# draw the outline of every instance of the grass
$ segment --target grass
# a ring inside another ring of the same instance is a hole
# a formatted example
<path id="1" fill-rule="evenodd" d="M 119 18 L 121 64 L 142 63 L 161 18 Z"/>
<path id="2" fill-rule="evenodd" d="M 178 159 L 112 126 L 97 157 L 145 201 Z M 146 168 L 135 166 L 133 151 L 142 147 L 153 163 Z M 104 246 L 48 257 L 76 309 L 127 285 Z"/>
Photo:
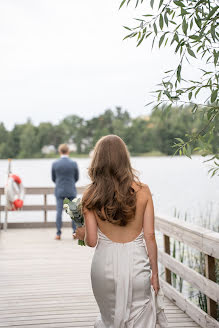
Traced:
<path id="1" fill-rule="evenodd" d="M 150 151 L 152 152 L 142 153 L 131 153 L 131 156 L 138 157 L 151 157 L 168 156 L 158 151 Z M 70 153 L 70 157 L 73 158 L 89 158 L 90 156 L 89 154 L 79 153 Z M 41 156 L 41 158 L 59 158 L 59 154 L 58 153 L 56 154 L 50 154 Z"/>
<path id="2" fill-rule="evenodd" d="M 150 151 L 152 152 L 140 153 L 131 153 L 131 156 L 142 157 L 154 157 L 169 156 L 159 151 Z"/>

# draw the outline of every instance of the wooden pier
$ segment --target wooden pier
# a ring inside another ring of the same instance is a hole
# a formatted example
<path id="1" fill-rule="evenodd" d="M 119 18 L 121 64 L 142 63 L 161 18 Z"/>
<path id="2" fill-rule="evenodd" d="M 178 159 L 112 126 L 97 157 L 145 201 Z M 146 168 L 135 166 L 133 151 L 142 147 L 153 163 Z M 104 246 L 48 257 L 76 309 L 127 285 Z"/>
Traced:
<path id="1" fill-rule="evenodd" d="M 35 328 L 93 327 L 95 319 L 98 313 L 98 309 L 92 293 L 90 281 L 90 266 L 94 249 L 77 245 L 77 241 L 73 240 L 70 225 L 64 228 L 61 241 L 54 240 L 55 232 L 54 223 L 46 222 L 22 224 L 24 223 L 9 223 L 7 231 L 0 229 L 0 327 Z M 156 217 L 156 228 L 164 235 L 164 251 L 159 251 L 159 261 L 165 266 L 165 280 L 161 279 L 161 284 L 165 294 L 166 313 L 170 327 L 188 327 L 219 328 L 219 323 L 215 320 L 217 303 L 219 300 L 219 287 L 215 280 L 215 258 L 219 259 L 219 234 L 215 232 L 183 222 L 175 218 Z M 184 243 L 200 251 L 205 254 L 206 273 L 205 277 L 173 258 L 170 254 L 170 241 L 171 237 Z M 208 314 L 201 310 L 193 303 L 171 286 L 171 272 L 175 273 L 191 284 L 207 296 Z M 39 206 L 38 210 L 45 211 L 50 210 L 52 205 L 34 205 L 34 207 Z M 39 189 L 33 188 L 38 195 Z M 0 210 L 5 209 L 2 204 Z"/>

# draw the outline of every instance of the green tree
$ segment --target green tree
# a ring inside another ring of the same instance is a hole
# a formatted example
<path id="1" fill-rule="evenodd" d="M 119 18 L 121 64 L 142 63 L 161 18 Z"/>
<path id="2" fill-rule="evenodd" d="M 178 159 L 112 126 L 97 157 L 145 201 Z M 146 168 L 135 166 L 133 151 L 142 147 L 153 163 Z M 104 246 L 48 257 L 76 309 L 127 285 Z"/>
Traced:
<path id="1" fill-rule="evenodd" d="M 7 158 L 9 153 L 8 147 L 7 144 L 8 134 L 9 134 L 5 127 L 3 123 L 0 123 L 0 158 Z"/>
<path id="2" fill-rule="evenodd" d="M 25 124 L 15 124 L 14 128 L 9 132 L 7 143 L 8 155 L 9 158 L 17 158 L 20 152 L 20 138 Z"/>
<path id="3" fill-rule="evenodd" d="M 5 127 L 3 123 L 1 121 L 0 126 L 0 138 L 1 142 L 5 142 L 7 141 L 8 133 L 8 132 Z"/>
<path id="4" fill-rule="evenodd" d="M 87 134 L 87 136 L 91 141 L 92 139 L 91 146 L 93 148 L 95 144 L 99 138 L 105 135 L 111 134 L 115 134 L 125 139 L 126 131 L 128 127 L 131 123 L 131 119 L 129 114 L 127 111 L 123 111 L 121 107 L 116 107 L 115 111 L 110 110 L 112 109 L 107 109 L 104 113 L 87 121 L 86 124 L 86 128 L 85 130 Z"/>
<path id="5" fill-rule="evenodd" d="M 53 143 L 52 143 L 57 149 L 60 144 L 68 142 L 68 141 L 65 130 L 64 126 L 61 125 L 63 124 L 58 124 L 53 126 Z"/>
<path id="6" fill-rule="evenodd" d="M 85 124 L 84 119 L 76 115 L 71 115 L 69 116 L 68 116 L 62 120 L 59 126 L 62 128 L 65 136 L 65 142 L 67 142 L 70 140 L 71 140 L 76 144 L 77 148 L 77 152 L 81 154 L 82 150 L 83 139 L 86 138 Z"/>
<path id="7" fill-rule="evenodd" d="M 42 122 L 44 123 L 40 123 L 36 131 L 36 143 L 39 149 L 38 148 L 38 152 L 40 152 L 43 146 L 46 145 L 55 145 L 55 141 L 54 134 L 55 136 L 54 130 L 54 126 L 49 122 Z"/>
<path id="8" fill-rule="evenodd" d="M 150 122 L 144 119 L 140 118 L 132 119 L 132 123 L 128 128 L 126 132 L 126 135 L 124 139 L 128 146 L 129 151 L 133 154 L 137 154 L 149 152 L 153 150 L 153 137 L 151 133 Z"/>
<path id="9" fill-rule="evenodd" d="M 184 137 L 186 133 L 192 133 L 198 130 L 201 123 L 200 117 L 196 116 L 192 112 L 191 107 L 187 106 L 182 110 L 177 107 L 173 107 L 172 110 L 165 107 L 157 109 L 153 112 L 150 119 L 154 126 L 153 132 L 155 143 L 154 141 L 154 145 L 156 149 L 168 155 L 173 155 L 175 151 L 172 146 L 176 138 L 180 139 Z"/>
<path id="10" fill-rule="evenodd" d="M 20 140 L 19 145 L 20 151 L 18 155 L 21 158 L 31 158 L 33 157 L 40 156 L 39 150 L 39 146 L 37 143 L 37 128 L 30 122 L 32 121 L 28 121 L 24 126 L 21 132 L 20 136 Z"/>
<path id="11" fill-rule="evenodd" d="M 101 137 L 108 134 L 113 134 L 113 128 L 114 114 L 112 110 L 108 109 L 102 114 L 87 121 L 86 124 L 86 129 L 87 137 L 90 138 L 91 142 L 91 148 L 93 148 L 96 143 L 100 137 Z"/>
<path id="12" fill-rule="evenodd" d="M 130 116 L 128 112 L 127 111 L 123 111 L 121 107 L 116 107 L 116 111 L 112 124 L 112 128 L 113 134 L 115 134 L 119 136 L 125 140 L 125 138 L 127 134 L 128 127 L 130 126 L 132 121 Z"/>
<path id="13" fill-rule="evenodd" d="M 131 118 L 128 112 L 118 107 L 113 111 L 109 109 L 102 114 L 86 121 L 78 116 L 69 116 L 56 125 L 49 123 L 42 123 L 36 127 L 29 121 L 25 124 L 15 125 L 12 131 L 7 131 L 2 123 L 0 126 L 0 154 L 1 158 L 24 158 L 43 157 L 41 150 L 43 145 L 52 144 L 56 147 L 61 143 L 72 141 L 76 143 L 78 153 L 89 153 L 99 138 L 108 134 L 116 134 L 123 138 L 132 154 L 137 154 L 158 151 L 171 156 L 174 152 L 173 143 L 175 138 L 181 139 L 187 133 L 195 133 L 200 130 L 203 124 L 202 110 L 199 110 L 194 114 L 190 105 L 182 109 L 178 107 L 169 108 L 164 106 L 153 111 L 150 116 Z M 204 136 L 195 142 L 195 150 L 203 149 L 203 142 L 205 145 L 207 154 L 217 149 L 219 141 L 219 123 L 216 128 L 208 132 L 205 136 L 206 140 L 203 140 Z M 204 117 L 204 125 L 208 122 Z"/>
<path id="14" fill-rule="evenodd" d="M 170 109 L 174 102 L 182 103 L 184 105 L 188 103 L 192 105 L 192 111 L 196 114 L 197 110 L 201 110 L 204 118 L 202 127 L 196 133 L 188 134 L 176 142 L 177 152 L 185 154 L 190 157 L 192 149 L 196 147 L 197 140 L 201 144 L 200 149 L 206 154 L 206 150 L 211 151 L 208 147 L 208 133 L 214 130 L 218 121 L 219 111 L 219 103 L 218 94 L 219 86 L 218 63 L 219 53 L 218 40 L 219 42 L 218 17 L 219 7 L 216 1 L 206 0 L 167 0 L 169 1 L 162 0 L 156 1 L 150 0 L 151 11 L 147 10 L 142 6 L 142 16 L 137 19 L 137 25 L 132 27 L 125 27 L 129 34 L 124 38 L 136 38 L 138 47 L 146 38 L 151 38 L 152 42 L 152 49 L 157 42 L 159 48 L 167 45 L 174 48 L 174 53 L 178 55 L 179 60 L 177 66 L 173 69 L 166 71 L 161 83 L 155 93 L 156 97 L 154 108 L 162 104 L 167 104 Z M 210 149 L 214 152 L 212 158 L 215 164 L 214 175 L 219 169 L 219 147 Z M 193 69 L 196 62 L 200 65 L 201 77 L 197 80 L 193 80 Z M 184 61 L 191 63 L 190 70 L 191 77 L 186 79 L 184 75 Z M 120 8 L 135 1 L 136 7 L 146 1 L 144 0 L 122 0 Z M 205 101 L 200 103 L 199 99 L 201 94 L 207 95 Z"/>

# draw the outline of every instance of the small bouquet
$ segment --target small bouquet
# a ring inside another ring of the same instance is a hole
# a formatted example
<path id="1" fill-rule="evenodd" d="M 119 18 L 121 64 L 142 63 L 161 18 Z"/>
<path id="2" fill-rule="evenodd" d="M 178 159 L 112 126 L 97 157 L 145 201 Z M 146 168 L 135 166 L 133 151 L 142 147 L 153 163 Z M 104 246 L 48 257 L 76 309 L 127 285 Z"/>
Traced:
<path id="1" fill-rule="evenodd" d="M 79 198 L 75 198 L 71 201 L 67 198 L 65 198 L 63 202 L 63 207 L 66 212 L 75 223 L 77 227 L 82 227 L 84 224 L 84 218 L 82 212 L 81 199 Z M 84 240 L 78 240 L 78 244 L 82 246 L 85 246 L 85 244 Z"/>

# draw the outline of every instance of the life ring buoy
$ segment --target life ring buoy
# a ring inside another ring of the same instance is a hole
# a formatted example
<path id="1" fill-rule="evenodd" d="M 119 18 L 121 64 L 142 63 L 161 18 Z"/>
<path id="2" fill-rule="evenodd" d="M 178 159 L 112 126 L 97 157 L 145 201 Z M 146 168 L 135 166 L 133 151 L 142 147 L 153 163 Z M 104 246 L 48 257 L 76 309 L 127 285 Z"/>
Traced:
<path id="1" fill-rule="evenodd" d="M 24 187 L 22 183 L 22 181 L 20 177 L 14 174 L 10 174 L 8 180 L 7 184 L 5 189 L 6 199 L 7 200 L 9 209 L 14 210 L 15 210 L 19 209 L 23 207 L 24 195 L 25 194 Z"/>

